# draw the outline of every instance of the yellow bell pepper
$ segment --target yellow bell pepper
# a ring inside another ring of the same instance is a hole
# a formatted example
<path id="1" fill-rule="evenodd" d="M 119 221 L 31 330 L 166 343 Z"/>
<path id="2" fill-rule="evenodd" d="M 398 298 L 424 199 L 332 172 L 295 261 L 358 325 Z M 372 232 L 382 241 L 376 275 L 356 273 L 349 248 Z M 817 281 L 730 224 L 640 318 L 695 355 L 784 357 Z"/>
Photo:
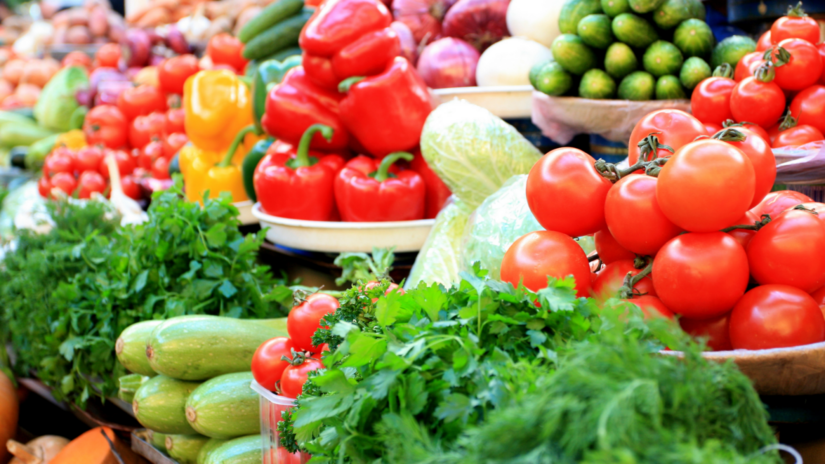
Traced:
<path id="1" fill-rule="evenodd" d="M 237 133 L 234 140 L 228 150 L 222 155 L 217 152 L 204 150 L 192 144 L 188 144 L 182 148 L 179 157 L 180 168 L 184 178 L 186 195 L 191 202 L 202 202 L 205 192 L 209 191 L 209 198 L 217 198 L 221 192 L 229 192 L 232 196 L 234 203 L 249 200 L 245 190 L 240 164 L 244 156 L 238 157 L 238 152 L 246 152 L 242 148 L 248 135 L 256 130 L 255 125 L 250 125 Z"/>
<path id="2" fill-rule="evenodd" d="M 236 134 L 253 123 L 251 92 L 247 85 L 232 72 L 227 70 L 205 70 L 197 73 L 185 81 L 184 89 L 185 131 L 191 142 L 200 149 L 216 152 L 224 153 L 232 144 Z"/>
<path id="3" fill-rule="evenodd" d="M 84 134 L 82 130 L 71 130 L 59 135 L 55 144 L 57 146 L 64 146 L 74 151 L 87 146 L 87 142 Z"/>

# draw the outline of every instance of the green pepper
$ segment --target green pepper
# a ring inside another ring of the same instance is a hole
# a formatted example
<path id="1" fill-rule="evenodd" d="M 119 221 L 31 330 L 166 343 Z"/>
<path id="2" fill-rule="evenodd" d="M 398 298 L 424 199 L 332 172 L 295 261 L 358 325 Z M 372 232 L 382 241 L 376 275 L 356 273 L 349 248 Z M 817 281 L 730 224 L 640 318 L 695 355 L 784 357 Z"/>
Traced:
<path id="1" fill-rule="evenodd" d="M 257 127 L 262 130 L 261 123 L 261 119 L 264 115 L 267 95 L 273 86 L 280 83 L 286 73 L 291 69 L 301 65 L 302 61 L 302 57 L 298 55 L 289 57 L 282 61 L 272 60 L 268 60 L 259 64 L 253 80 L 252 88 L 254 121 Z"/>
<path id="2" fill-rule="evenodd" d="M 266 154 L 270 146 L 274 141 L 273 137 L 258 141 L 246 155 L 242 164 L 242 173 L 244 188 L 248 196 L 253 202 L 257 202 L 257 197 L 254 188 L 254 176 L 255 170 L 260 161 Z"/>

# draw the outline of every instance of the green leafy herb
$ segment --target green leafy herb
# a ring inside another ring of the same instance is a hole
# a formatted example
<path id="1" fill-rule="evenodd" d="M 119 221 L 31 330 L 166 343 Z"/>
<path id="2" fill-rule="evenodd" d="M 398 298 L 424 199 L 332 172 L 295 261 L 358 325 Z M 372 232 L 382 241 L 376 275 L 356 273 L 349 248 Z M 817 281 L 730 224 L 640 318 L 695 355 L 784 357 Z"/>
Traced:
<path id="1" fill-rule="evenodd" d="M 366 253 L 342 253 L 334 260 L 334 264 L 342 268 L 342 276 L 336 279 L 336 285 L 342 285 L 347 282 L 360 283 L 387 278 L 392 269 L 392 265 L 395 257 L 393 252 L 394 248 L 387 249 L 381 248 L 373 248 L 372 256 Z"/>

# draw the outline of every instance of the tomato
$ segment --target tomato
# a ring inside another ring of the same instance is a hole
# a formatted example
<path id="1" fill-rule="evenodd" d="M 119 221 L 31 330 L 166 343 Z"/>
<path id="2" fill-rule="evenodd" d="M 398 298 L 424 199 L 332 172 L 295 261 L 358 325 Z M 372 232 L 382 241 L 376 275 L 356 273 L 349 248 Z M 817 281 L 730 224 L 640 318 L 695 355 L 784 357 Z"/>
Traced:
<path id="1" fill-rule="evenodd" d="M 242 57 L 242 53 L 244 46 L 238 39 L 227 33 L 221 33 L 212 37 L 209 41 L 207 45 L 206 53 L 211 59 L 214 64 L 225 64 L 233 67 L 236 72 L 243 72 L 248 61 Z"/>
<path id="2" fill-rule="evenodd" d="M 694 338 L 706 338 L 708 347 L 715 351 L 723 351 L 732 350 L 729 331 L 730 321 L 730 313 L 726 313 L 709 319 L 692 319 L 684 317 L 679 319 L 679 323 L 682 329 Z"/>
<path id="3" fill-rule="evenodd" d="M 757 68 L 766 62 L 763 58 L 763 52 L 756 51 L 746 55 L 740 59 L 736 66 L 734 75 L 734 79 L 737 83 L 747 77 L 753 76 Z"/>
<path id="4" fill-rule="evenodd" d="M 573 148 L 559 148 L 548 153 L 535 164 L 528 175 L 526 187 L 526 195 L 529 207 L 537 220 L 545 229 L 563 233 L 574 237 L 593 234 L 605 227 L 604 208 L 605 197 L 613 184 L 596 171 L 593 158 L 583 151 Z"/>
<path id="5" fill-rule="evenodd" d="M 172 133 L 163 139 L 163 156 L 170 159 L 176 155 L 182 147 L 188 142 L 188 137 L 183 133 Z"/>
<path id="6" fill-rule="evenodd" d="M 798 346 L 825 341 L 825 319 L 816 301 L 808 294 L 798 289 L 784 285 L 765 285 L 753 289 L 744 295 L 734 308 L 730 317 L 730 337 L 733 348 L 755 350 Z"/>
<path id="7" fill-rule="evenodd" d="M 200 70 L 198 60 L 194 55 L 187 54 L 169 58 L 162 62 L 158 68 L 158 79 L 161 91 L 168 93 L 182 95 L 185 81 Z"/>
<path id="8" fill-rule="evenodd" d="M 167 110 L 164 129 L 164 134 L 185 133 L 184 121 L 185 117 L 185 110 L 182 108 L 176 108 Z"/>
<path id="9" fill-rule="evenodd" d="M 96 171 L 85 171 L 80 176 L 78 180 L 79 193 L 77 198 L 86 199 L 90 198 L 93 192 L 103 193 L 106 190 L 107 184 L 102 175 Z"/>
<path id="10" fill-rule="evenodd" d="M 324 367 L 321 361 L 312 358 L 308 358 L 298 366 L 288 365 L 283 372 L 280 382 L 281 391 L 283 396 L 290 398 L 297 398 L 302 392 L 303 387 L 307 380 L 309 372 L 315 371 Z"/>
<path id="11" fill-rule="evenodd" d="M 295 453 L 291 453 L 286 449 L 282 447 L 278 447 L 275 451 L 274 456 L 272 456 L 268 462 L 272 463 L 283 464 L 301 464 L 304 460 L 300 451 L 296 451 Z"/>
<path id="12" fill-rule="evenodd" d="M 71 152 L 68 148 L 61 147 L 53 151 L 44 161 L 44 173 L 50 178 L 58 173 L 65 172 L 63 173 L 73 174 L 75 170 L 75 160 Z"/>
<path id="13" fill-rule="evenodd" d="M 133 175 L 128 175 L 121 178 L 121 186 L 124 194 L 130 198 L 136 200 L 140 200 L 142 197 L 140 186 L 138 184 Z"/>
<path id="14" fill-rule="evenodd" d="M 99 68 L 100 67 L 105 67 L 118 68 L 122 53 L 120 46 L 114 43 L 108 43 L 101 46 L 95 54 L 95 60 Z"/>
<path id="15" fill-rule="evenodd" d="M 790 111 L 792 116 L 797 119 L 798 125 L 810 125 L 825 133 L 825 86 L 821 85 L 814 85 L 800 92 L 792 101 L 790 105 Z"/>
<path id="16" fill-rule="evenodd" d="M 701 135 L 708 135 L 704 126 L 700 119 L 680 110 L 666 109 L 652 112 L 643 117 L 636 125 L 633 130 L 628 143 L 628 162 L 632 165 L 638 161 L 640 153 L 638 143 L 651 134 L 659 132 L 656 136 L 661 144 L 670 146 L 674 151 L 691 142 Z M 666 157 L 671 156 L 672 152 L 660 148 L 657 157 Z M 729 116 L 718 121 L 719 125 Z"/>
<path id="17" fill-rule="evenodd" d="M 646 320 L 659 317 L 662 317 L 670 319 L 674 319 L 674 314 L 662 303 L 660 299 L 655 296 L 648 295 L 639 296 L 627 300 L 625 300 L 636 305 L 643 313 Z"/>
<path id="18" fill-rule="evenodd" d="M 49 179 L 46 175 L 42 175 L 38 181 L 38 193 L 44 198 L 50 198 L 51 194 L 52 185 Z"/>
<path id="19" fill-rule="evenodd" d="M 501 281 L 510 282 L 515 288 L 521 282 L 524 286 L 534 292 L 547 287 L 549 277 L 561 279 L 571 275 L 575 278 L 577 295 L 582 298 L 588 296 L 591 284 L 589 263 L 583 250 L 575 241 L 565 234 L 553 231 L 535 231 L 522 236 L 513 243 L 504 255 L 501 266 Z"/>
<path id="20" fill-rule="evenodd" d="M 825 229 L 816 214 L 806 211 L 790 210 L 782 213 L 757 232 L 748 245 L 747 250 L 751 273 L 754 279 L 761 284 L 777 284 L 793 286 L 807 292 L 814 291 L 825 284 L 825 260 L 818 258 L 825 255 Z"/>
<path id="21" fill-rule="evenodd" d="M 711 136 L 723 129 L 722 125 L 721 125 L 714 123 L 703 123 L 707 131 L 707 135 Z"/>
<path id="22" fill-rule="evenodd" d="M 167 103 L 166 98 L 162 92 L 157 88 L 151 85 L 145 84 L 127 89 L 118 96 L 117 105 L 127 119 L 131 121 L 140 116 L 156 112 L 164 113 L 167 109 Z"/>
<path id="23" fill-rule="evenodd" d="M 757 205 L 750 210 L 760 219 L 763 215 L 768 215 L 772 218 L 776 218 L 778 215 L 786 210 L 803 203 L 814 202 L 811 198 L 799 192 L 788 190 L 768 193 L 763 200 Z"/>
<path id="24" fill-rule="evenodd" d="M 634 259 L 636 255 L 622 247 L 615 239 L 608 229 L 604 229 L 594 234 L 594 239 L 596 251 L 602 263 L 609 264 L 615 261 L 626 259 Z"/>
<path id="25" fill-rule="evenodd" d="M 726 232 L 738 242 L 742 247 L 746 249 L 747 245 L 756 233 L 756 230 L 744 229 L 735 229 L 730 231 Z M 728 227 L 746 225 L 753 225 L 761 219 L 748 210 L 743 217 L 733 223 Z"/>
<path id="26" fill-rule="evenodd" d="M 50 178 L 50 181 L 52 188 L 56 188 L 71 196 L 77 187 L 77 183 L 75 178 L 72 174 L 65 172 L 59 172 Z"/>
<path id="27" fill-rule="evenodd" d="M 291 351 L 294 347 L 291 340 L 285 337 L 277 337 L 269 340 L 260 345 L 253 356 L 252 361 L 251 368 L 253 376 L 257 383 L 268 390 L 272 391 L 276 391 L 276 385 L 280 380 L 285 369 L 289 366 L 289 362 L 282 359 L 283 355 L 291 359 L 293 355 Z"/>
<path id="28" fill-rule="evenodd" d="M 170 179 L 169 170 L 169 165 L 170 159 L 161 156 L 156 158 L 152 165 L 151 169 L 152 177 L 156 179 Z"/>
<path id="29" fill-rule="evenodd" d="M 316 293 L 311 295 L 303 302 L 292 309 L 288 316 L 287 323 L 288 332 L 296 349 L 307 351 L 312 351 L 318 348 L 311 343 L 312 337 L 316 330 L 322 327 L 320 322 L 323 317 L 328 314 L 334 313 L 339 306 L 338 300 L 329 295 L 321 293 Z"/>
<path id="30" fill-rule="evenodd" d="M 628 274 L 636 275 L 643 270 L 635 268 L 633 260 L 620 260 L 607 265 L 598 275 L 592 285 L 590 292 L 593 297 L 605 300 L 611 298 L 619 296 L 619 291 L 622 286 L 625 279 Z M 656 296 L 656 292 L 650 277 L 644 277 L 634 286 L 634 290 L 640 295 L 647 295 Z"/>
<path id="31" fill-rule="evenodd" d="M 780 132 L 777 136 L 772 144 L 773 148 L 788 147 L 798 147 L 809 143 L 823 140 L 825 138 L 820 130 L 810 125 L 801 124 L 790 128 Z"/>
<path id="32" fill-rule="evenodd" d="M 678 236 L 663 246 L 654 259 L 652 276 L 657 295 L 667 307 L 677 314 L 698 319 L 714 317 L 730 310 L 744 293 L 749 280 L 748 257 L 744 249 L 730 236 L 722 232 L 711 232 L 707 233 L 690 233 Z"/>
<path id="33" fill-rule="evenodd" d="M 755 179 L 755 184 L 754 195 L 749 208 L 756 206 L 772 189 L 776 178 L 776 161 L 770 146 L 767 141 L 767 138 L 763 138 L 758 132 L 752 129 L 758 127 L 749 125 L 744 127 L 732 128 L 745 136 L 745 140 L 741 141 L 726 141 L 726 142 L 742 151 L 749 159 L 754 169 Z M 764 132 L 760 127 L 760 131 Z"/>
<path id="34" fill-rule="evenodd" d="M 801 14 L 793 14 L 789 13 L 789 15 L 781 17 L 774 22 L 770 30 L 770 39 L 772 44 L 779 44 L 783 41 L 790 38 L 795 38 L 804 40 L 812 44 L 816 44 L 820 42 L 820 30 L 816 20 Z"/>
<path id="35" fill-rule="evenodd" d="M 794 91 L 802 90 L 818 82 L 823 70 L 823 64 L 817 48 L 807 41 L 795 38 L 782 40 L 773 51 L 774 60 L 778 53 L 778 48 L 787 50 L 790 54 L 790 60 L 786 63 L 775 68 L 775 77 L 774 82 L 782 89 Z"/>
<path id="36" fill-rule="evenodd" d="M 110 105 L 100 105 L 91 109 L 86 116 L 83 127 L 84 134 L 89 145 L 96 145 L 101 144 L 106 147 L 115 149 L 126 145 L 128 137 L 128 122 L 122 113 L 116 106 Z"/>
<path id="37" fill-rule="evenodd" d="M 88 68 L 92 66 L 92 61 L 90 57 L 85 53 L 78 51 L 72 51 L 65 56 L 61 62 L 61 67 L 78 66 Z"/>
<path id="38" fill-rule="evenodd" d="M 771 32 L 772 31 L 768 30 L 761 35 L 757 43 L 756 52 L 763 52 L 772 47 L 773 43 L 771 41 Z"/>
<path id="39" fill-rule="evenodd" d="M 768 133 L 765 129 L 758 125 L 747 121 L 742 121 L 741 125 L 731 126 L 727 126 L 736 128 L 740 127 L 746 129 L 763 138 L 766 142 L 770 143 L 771 139 Z"/>
<path id="40" fill-rule="evenodd" d="M 740 150 L 724 142 L 709 139 L 691 143 L 679 149 L 669 162 L 664 165 L 659 175 L 656 190 L 656 198 L 661 210 L 668 219 L 682 229 L 694 232 L 707 232 L 720 230 L 741 217 L 750 206 L 754 196 L 755 182 L 754 168 L 749 158 Z"/>
<path id="41" fill-rule="evenodd" d="M 744 79 L 733 88 L 730 97 L 730 112 L 737 121 L 748 121 L 765 128 L 769 127 L 776 123 L 785 111 L 785 96 L 780 87 L 774 82 L 762 82 L 755 75 Z"/>
<path id="42" fill-rule="evenodd" d="M 819 44 L 818 43 L 817 48 L 821 59 L 823 63 L 823 72 L 821 76 L 820 77 L 819 84 L 825 85 L 825 42 L 823 42 Z"/>
<path id="43" fill-rule="evenodd" d="M 825 204 L 817 202 L 809 202 L 807 203 L 803 203 L 799 206 L 801 206 L 808 210 L 816 212 L 817 214 L 815 217 L 820 220 L 824 227 L 825 225 Z"/>
<path id="44" fill-rule="evenodd" d="M 821 306 L 825 305 L 825 287 L 822 287 L 811 293 L 811 297 L 814 299 L 817 304 Z"/>
<path id="45" fill-rule="evenodd" d="M 163 156 L 163 143 L 157 140 L 151 142 L 145 146 L 142 150 L 138 150 L 137 161 L 137 165 L 142 168 L 147 170 L 151 170 L 155 160 Z"/>
<path id="46" fill-rule="evenodd" d="M 104 153 L 104 157 L 101 161 L 99 171 L 106 180 L 110 178 L 108 166 L 106 162 L 106 157 L 110 154 L 115 157 L 115 159 L 121 179 L 125 176 L 132 173 L 136 167 L 136 162 L 130 154 L 121 150 L 108 150 Z"/>
<path id="47" fill-rule="evenodd" d="M 160 141 L 163 136 L 164 129 L 166 122 L 165 114 L 159 112 L 155 112 L 148 115 L 139 116 L 131 123 L 129 133 L 129 139 L 130 145 L 134 148 L 142 149 L 147 145 L 154 140 Z"/>
<path id="48" fill-rule="evenodd" d="M 97 146 L 87 146 L 79 149 L 76 154 L 75 159 L 75 167 L 78 172 L 91 171 L 98 171 L 100 162 L 103 158 L 103 150 Z"/>
<path id="49" fill-rule="evenodd" d="M 709 122 L 720 124 L 729 119 L 733 118 L 730 102 L 733 89 L 736 85 L 736 81 L 727 77 L 716 76 L 703 79 L 694 89 L 691 95 L 691 113 L 702 122 Z"/>

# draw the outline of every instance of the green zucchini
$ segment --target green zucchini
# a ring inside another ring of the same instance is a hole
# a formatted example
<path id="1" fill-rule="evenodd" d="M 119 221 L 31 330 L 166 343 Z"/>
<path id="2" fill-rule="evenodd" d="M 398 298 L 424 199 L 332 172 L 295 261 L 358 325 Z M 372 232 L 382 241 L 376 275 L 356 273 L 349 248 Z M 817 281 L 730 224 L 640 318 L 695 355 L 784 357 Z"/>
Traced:
<path id="1" fill-rule="evenodd" d="M 119 387 L 118 394 L 118 398 L 128 403 L 132 403 L 135 395 L 137 391 L 143 384 L 150 379 L 150 377 L 138 374 L 131 374 L 119 377 L 118 381 Z"/>
<path id="2" fill-rule="evenodd" d="M 200 315 L 201 316 L 185 316 L 169 319 L 156 327 L 147 345 L 146 352 L 150 365 L 155 372 L 174 378 L 184 380 L 206 380 L 216 376 L 229 373 L 250 371 L 252 357 L 261 343 L 275 337 L 288 336 L 284 324 L 285 319 L 261 320 L 241 320 L 232 318 Z"/>
<path id="3" fill-rule="evenodd" d="M 300 33 L 306 23 L 311 18 L 311 13 L 307 12 L 302 12 L 271 27 L 251 40 L 244 48 L 243 53 L 244 58 L 251 60 L 264 58 L 286 48 L 297 46 Z"/>
<path id="4" fill-rule="evenodd" d="M 132 404 L 135 416 L 142 425 L 157 432 L 172 434 L 194 434 L 195 432 L 187 421 L 185 411 L 186 400 L 191 392 L 198 387 L 199 383 L 176 380 L 163 375 L 159 375 L 143 383 L 136 393 Z"/>
<path id="5" fill-rule="evenodd" d="M 210 453 L 225 443 L 230 440 L 213 438 L 208 440 L 204 446 L 200 450 L 197 457 L 196 464 L 205 464 L 207 460 Z"/>
<path id="6" fill-rule="evenodd" d="M 245 372 L 221 375 L 205 382 L 191 393 L 186 403 L 186 416 L 189 423 L 198 433 L 213 438 L 231 438 L 260 432 L 259 395 L 249 387 L 254 378 L 251 372 Z"/>
<path id="7" fill-rule="evenodd" d="M 245 44 L 263 32 L 282 21 L 299 13 L 304 7 L 304 0 L 280 0 L 270 4 L 244 26 L 238 34 L 238 39 Z"/>
<path id="8" fill-rule="evenodd" d="M 25 163 L 27 169 L 36 170 L 42 167 L 46 156 L 53 150 L 61 134 L 54 134 L 32 144 L 26 154 Z"/>
<path id="9" fill-rule="evenodd" d="M 10 148 L 17 146 L 29 146 L 42 139 L 52 136 L 56 133 L 32 123 L 28 123 L 12 123 L 3 125 L 0 129 L 0 145 Z"/>
<path id="10" fill-rule="evenodd" d="M 130 372 L 147 376 L 153 376 L 157 373 L 149 366 L 149 361 L 146 355 L 146 347 L 153 330 L 163 322 L 159 320 L 150 320 L 136 323 L 126 328 L 117 339 L 115 347 L 115 352 L 119 362 Z"/>
<path id="11" fill-rule="evenodd" d="M 166 452 L 166 447 L 165 442 L 167 434 L 156 432 L 150 429 L 147 429 L 148 441 L 153 447 L 157 449 Z"/>
<path id="12" fill-rule="evenodd" d="M 261 464 L 263 461 L 263 442 L 260 434 L 233 439 L 228 441 L 210 452 L 204 464 Z"/>
<path id="13" fill-rule="evenodd" d="M 209 438 L 199 435 L 167 435 L 165 441 L 165 446 L 168 454 L 180 464 L 195 464 L 197 461 L 197 457 L 200 451 L 209 440 Z"/>
<path id="14" fill-rule="evenodd" d="M 31 109 L 29 108 L 28 114 L 23 114 L 17 111 L 0 111 L 0 127 L 9 123 L 18 123 L 25 124 L 36 125 L 36 122 L 33 117 L 31 113 Z"/>

